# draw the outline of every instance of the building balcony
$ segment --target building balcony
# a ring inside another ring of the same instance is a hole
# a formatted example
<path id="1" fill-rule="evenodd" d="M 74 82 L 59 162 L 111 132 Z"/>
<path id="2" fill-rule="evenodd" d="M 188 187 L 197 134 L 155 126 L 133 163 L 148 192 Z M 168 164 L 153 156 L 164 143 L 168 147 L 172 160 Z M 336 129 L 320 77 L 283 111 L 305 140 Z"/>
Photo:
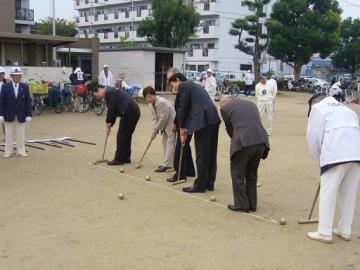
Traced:
<path id="1" fill-rule="evenodd" d="M 188 52 L 186 55 L 188 61 L 204 62 L 209 61 L 217 61 L 217 49 L 210 49 L 205 48 L 201 49 L 194 49 L 192 50 L 192 54 Z"/>
<path id="2" fill-rule="evenodd" d="M 138 22 L 148 17 L 150 12 L 148 11 L 150 10 L 143 10 L 140 12 L 135 11 L 125 12 L 113 13 L 105 14 L 101 14 L 92 16 L 78 17 L 77 22 L 79 23 L 77 23 L 79 27 L 93 25 L 108 25 L 121 23 L 125 23 Z"/>
<path id="3" fill-rule="evenodd" d="M 34 19 L 34 10 L 32 9 L 17 9 L 16 12 L 16 18 L 15 16 L 16 21 L 14 21 L 18 24 L 33 25 L 35 24 Z"/>
<path id="4" fill-rule="evenodd" d="M 210 38 L 214 39 L 215 38 L 219 38 L 218 29 L 218 27 L 216 26 L 210 26 L 206 27 L 200 27 L 197 33 L 196 34 L 195 38 L 198 39 L 205 39 Z"/>
<path id="5" fill-rule="evenodd" d="M 146 39 L 145 38 L 137 37 L 136 31 L 124 31 L 126 32 L 121 32 L 115 33 L 117 32 L 98 33 L 97 36 L 99 39 L 100 43 L 119 43 L 120 41 L 120 37 L 125 37 L 127 38 L 126 41 L 132 41 L 137 42 L 146 41 Z M 81 34 L 80 37 L 84 37 L 87 35 L 85 34 Z M 88 36 L 90 37 L 90 33 Z"/>
<path id="6" fill-rule="evenodd" d="M 195 8 L 198 13 L 202 16 L 217 15 L 218 5 L 218 3 L 216 2 L 212 2 L 208 1 L 211 3 L 204 2 L 206 3 L 201 3 L 195 4 Z"/>

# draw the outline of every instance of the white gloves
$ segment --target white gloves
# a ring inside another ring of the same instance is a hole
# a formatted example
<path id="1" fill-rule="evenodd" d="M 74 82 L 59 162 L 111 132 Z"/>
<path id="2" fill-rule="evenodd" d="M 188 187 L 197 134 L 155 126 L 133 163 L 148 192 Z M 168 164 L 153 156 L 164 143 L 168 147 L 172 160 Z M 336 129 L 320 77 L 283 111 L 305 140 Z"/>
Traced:
<path id="1" fill-rule="evenodd" d="M 27 116 L 25 121 L 28 122 L 30 122 L 32 119 L 32 117 L 28 116 Z"/>
<path id="2" fill-rule="evenodd" d="M 0 123 L 4 123 L 4 117 L 2 116 L 0 116 Z"/>

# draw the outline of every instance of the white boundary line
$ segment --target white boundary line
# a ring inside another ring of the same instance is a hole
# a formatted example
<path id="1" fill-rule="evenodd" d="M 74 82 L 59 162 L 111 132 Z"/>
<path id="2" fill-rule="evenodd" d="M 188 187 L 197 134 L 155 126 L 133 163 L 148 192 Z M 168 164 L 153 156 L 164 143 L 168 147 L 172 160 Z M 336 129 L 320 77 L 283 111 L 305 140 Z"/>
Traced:
<path id="1" fill-rule="evenodd" d="M 216 202 L 212 202 L 208 200 L 195 196 L 191 194 L 176 190 L 159 184 L 155 183 L 151 181 L 147 181 L 138 177 L 125 173 L 120 173 L 122 172 L 118 171 L 99 165 L 95 165 L 91 163 L 89 163 L 89 165 L 103 169 L 109 171 L 124 175 L 137 181 L 152 185 L 162 189 L 174 192 L 185 196 L 205 202 L 216 206 L 221 207 L 227 208 L 227 206 Z M 242 214 L 244 214 L 255 218 L 261 220 L 276 224 L 278 224 L 279 223 L 275 220 L 271 218 L 264 217 L 249 213 L 242 212 Z"/>

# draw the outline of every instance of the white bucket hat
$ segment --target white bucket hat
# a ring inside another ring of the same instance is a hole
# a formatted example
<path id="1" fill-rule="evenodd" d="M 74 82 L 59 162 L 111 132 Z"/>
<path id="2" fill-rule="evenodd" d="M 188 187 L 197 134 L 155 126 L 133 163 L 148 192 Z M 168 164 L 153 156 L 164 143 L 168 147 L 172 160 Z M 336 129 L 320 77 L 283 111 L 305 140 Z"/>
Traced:
<path id="1" fill-rule="evenodd" d="M 210 69 L 207 69 L 207 73 L 213 73 L 212 69 L 208 68 Z"/>
<path id="2" fill-rule="evenodd" d="M 0 73 L 4 73 L 5 74 L 6 73 L 4 68 L 2 67 L 0 67 Z"/>

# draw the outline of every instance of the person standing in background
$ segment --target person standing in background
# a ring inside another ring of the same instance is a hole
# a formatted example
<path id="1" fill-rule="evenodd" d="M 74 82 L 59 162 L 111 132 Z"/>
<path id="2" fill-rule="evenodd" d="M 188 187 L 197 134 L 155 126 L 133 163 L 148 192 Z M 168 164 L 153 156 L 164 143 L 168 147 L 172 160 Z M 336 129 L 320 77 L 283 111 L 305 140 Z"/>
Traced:
<path id="1" fill-rule="evenodd" d="M 103 67 L 103 71 L 99 74 L 98 81 L 99 85 L 103 85 L 105 88 L 109 87 L 113 87 L 114 85 L 114 80 L 112 72 L 109 70 L 109 66 L 108 65 L 104 65 Z"/>
<path id="2" fill-rule="evenodd" d="M 275 98 L 274 88 L 272 86 L 269 82 L 266 77 L 266 74 L 261 74 L 260 78 L 260 82 L 256 85 L 255 90 L 255 94 L 258 99 L 258 109 L 263 122 L 265 128 L 269 136 L 270 136 L 272 131 L 273 113 L 273 109 Z"/>
<path id="3" fill-rule="evenodd" d="M 205 89 L 208 93 L 212 101 L 215 101 L 216 91 L 217 85 L 216 80 L 213 76 L 213 71 L 210 69 L 207 70 L 207 75 L 202 82 L 202 84 Z"/>
<path id="4" fill-rule="evenodd" d="M 3 84 L 6 83 L 7 83 L 7 82 L 5 78 L 5 69 L 2 67 L 0 67 L 0 95 L 1 93 L 1 89 Z M 2 128 L 4 136 L 4 141 L 5 139 L 5 126 L 3 122 L 2 124 Z"/>
<path id="5" fill-rule="evenodd" d="M 250 95 L 252 90 L 253 90 L 254 77 L 250 70 L 248 70 L 245 74 L 245 84 L 246 86 L 244 94 L 247 96 L 249 96 Z"/>
<path id="6" fill-rule="evenodd" d="M 118 78 L 115 84 L 115 88 L 118 90 L 127 91 L 129 87 L 127 83 L 125 81 L 125 74 L 123 73 L 119 73 Z"/>
<path id="7" fill-rule="evenodd" d="M 30 122 L 32 119 L 32 100 L 30 94 L 29 87 L 25 84 L 21 82 L 22 76 L 22 72 L 20 67 L 13 67 L 11 70 L 11 82 L 2 85 L 0 96 L 0 122 L 5 124 L 5 135 L 6 133 L 5 152 L 4 157 L 9 158 L 13 153 L 13 133 L 16 132 L 16 142 L 17 154 L 22 157 L 27 157 L 25 146 L 25 134 L 26 122 Z"/>

